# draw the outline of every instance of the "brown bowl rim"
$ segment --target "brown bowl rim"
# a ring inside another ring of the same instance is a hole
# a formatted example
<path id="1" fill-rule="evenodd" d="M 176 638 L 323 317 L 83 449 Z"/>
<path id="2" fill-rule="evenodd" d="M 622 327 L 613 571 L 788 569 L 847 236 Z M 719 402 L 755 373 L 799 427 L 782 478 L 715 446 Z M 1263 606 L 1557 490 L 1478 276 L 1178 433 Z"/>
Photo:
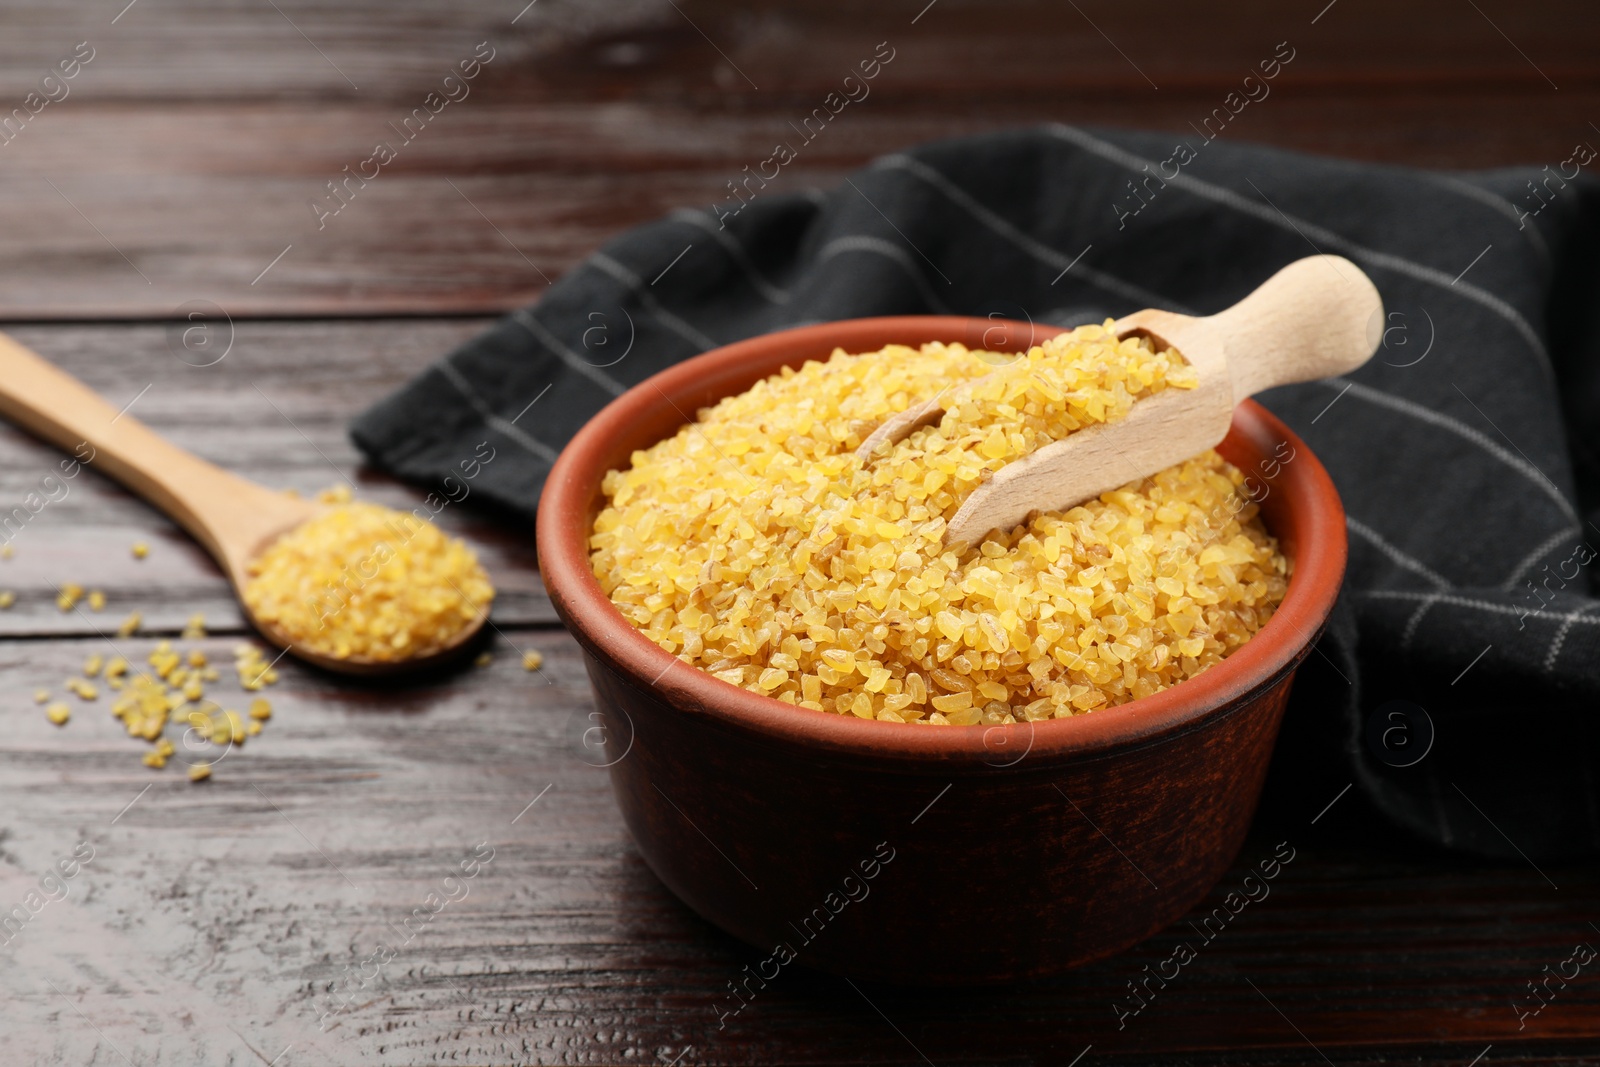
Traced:
<path id="1" fill-rule="evenodd" d="M 655 645 L 614 608 L 590 570 L 587 542 L 604 469 L 607 440 L 620 427 L 642 422 L 666 400 L 681 414 L 706 405 L 686 398 L 708 378 L 720 380 L 749 367 L 745 388 L 783 366 L 825 357 L 836 345 L 850 351 L 871 351 L 885 344 L 979 337 L 999 326 L 1027 331 L 1031 341 L 1063 332 L 1065 328 L 958 316 L 890 316 L 843 320 L 777 331 L 716 348 L 674 365 L 633 386 L 591 418 L 562 451 L 546 480 L 535 523 L 539 565 L 553 605 L 572 633 L 589 652 L 644 691 L 657 691 L 676 711 L 774 741 L 816 751 L 978 769 L 1007 765 L 994 755 L 1024 741 L 1030 762 L 1121 748 L 1193 726 L 1200 719 L 1235 706 L 1272 683 L 1302 659 L 1329 617 L 1343 578 L 1347 549 L 1343 507 L 1329 474 L 1302 440 L 1262 406 L 1248 399 L 1237 406 L 1229 439 L 1286 440 L 1296 451 L 1274 485 L 1300 514 L 1293 572 L 1285 598 L 1271 619 L 1250 641 L 1201 674 L 1155 694 L 1081 716 L 1012 725 L 927 728 L 799 709 L 715 678 Z M 775 348 L 813 351 L 767 366 Z"/>

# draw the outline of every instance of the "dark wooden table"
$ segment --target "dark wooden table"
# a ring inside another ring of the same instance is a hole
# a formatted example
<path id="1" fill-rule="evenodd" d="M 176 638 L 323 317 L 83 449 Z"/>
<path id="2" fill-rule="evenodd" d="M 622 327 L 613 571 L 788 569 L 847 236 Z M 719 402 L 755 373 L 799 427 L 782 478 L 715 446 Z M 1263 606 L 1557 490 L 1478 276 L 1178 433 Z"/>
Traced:
<path id="1" fill-rule="evenodd" d="M 688 913 L 644 867 L 582 742 L 590 696 L 574 644 L 556 622 L 537 576 L 531 536 L 461 504 L 440 519 L 479 548 L 501 587 L 491 665 L 388 689 L 345 683 L 284 662 L 271 725 L 200 785 L 143 767 L 103 696 L 56 729 L 30 696 L 115 648 L 138 660 L 201 611 L 212 635 L 196 644 L 221 659 L 247 634 L 218 569 L 167 521 L 93 473 L 26 525 L 0 575 L 18 602 L 0 613 L 0 911 L 21 903 L 59 859 L 93 854 L 0 951 L 0 1060 L 57 1064 L 794 1063 L 1358 1064 L 1600 1063 L 1600 979 L 1591 967 L 1523 1021 L 1512 1004 L 1584 940 L 1600 945 L 1600 878 L 1593 869 L 1494 865 L 1443 855 L 1384 829 L 1351 793 L 1299 805 L 1273 801 L 1207 910 L 1281 840 L 1297 855 L 1271 888 L 1120 1030 L 1114 1005 L 1190 931 L 1185 922 L 1125 954 L 1058 979 L 998 990 L 861 987 L 795 967 L 720 1030 L 711 1004 L 756 955 Z M 1578 0 L 1526 6 L 1491 0 L 1241 2 L 1203 5 L 895 0 L 883 4 L 473 0 L 470 4 L 33 0 L 0 11 L 0 111 L 24 108 L 0 142 L 0 313 L 10 332 L 183 446 L 264 483 L 310 491 L 351 478 L 367 498 L 403 504 L 419 494 L 364 468 L 345 435 L 347 420 L 503 311 L 524 304 L 611 234 L 679 206 L 708 203 L 883 40 L 897 55 L 864 100 L 783 173 L 784 186 L 829 185 L 874 154 L 935 137 L 1046 120 L 1186 131 L 1283 40 L 1297 59 L 1225 136 L 1374 160 L 1457 167 L 1560 163 L 1578 141 L 1600 139 L 1600 11 Z M 321 227 L 309 202 L 366 157 L 482 41 L 494 54 L 471 84 Z M 0 426 L 0 511 L 20 502 L 57 460 L 50 448 Z M 214 305 L 210 339 L 222 362 L 199 368 L 173 323 Z M 54 589 L 71 580 L 107 593 L 104 613 L 57 611 Z M 42 107 L 26 101 L 57 61 L 94 54 Z M 462 859 L 490 850 L 475 879 L 441 889 Z M 405 921 L 441 892 L 456 895 L 427 924 Z M 146 630 L 128 639 L 106 635 L 135 608 Z M 1016 900 L 973 905 L 1050 908 L 1020 888 Z M 518 653 L 535 648 L 546 665 L 527 674 Z"/>

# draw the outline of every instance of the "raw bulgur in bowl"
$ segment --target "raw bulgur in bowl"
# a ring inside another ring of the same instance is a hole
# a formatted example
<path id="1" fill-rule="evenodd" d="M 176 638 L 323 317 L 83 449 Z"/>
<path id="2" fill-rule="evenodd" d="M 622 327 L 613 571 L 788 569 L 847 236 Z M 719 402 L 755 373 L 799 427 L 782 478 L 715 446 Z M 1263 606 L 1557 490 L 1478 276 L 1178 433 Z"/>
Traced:
<path id="1" fill-rule="evenodd" d="M 910 480 L 880 454 L 866 468 L 888 485 L 819 497 L 772 546 L 763 574 L 705 575 L 707 561 L 692 559 L 692 523 L 670 509 L 718 487 L 740 513 L 758 481 L 746 484 L 727 454 L 726 483 L 685 470 L 618 574 L 669 568 L 639 603 L 617 606 L 596 574 L 596 520 L 616 503 L 624 474 L 661 443 L 677 441 L 688 416 L 727 402 L 787 368 L 797 377 L 836 351 L 874 353 L 890 344 L 1023 352 L 1061 330 L 954 317 L 877 318 L 796 328 L 725 346 L 670 368 L 635 386 L 585 425 L 553 467 L 540 500 L 538 561 L 553 602 L 581 649 L 603 723 L 607 763 L 620 811 L 648 865 L 680 898 L 707 919 L 769 954 L 784 944 L 801 964 L 874 979 L 924 983 L 1001 981 L 1046 974 L 1125 948 L 1165 926 L 1197 902 L 1229 866 L 1250 824 L 1294 672 L 1323 628 L 1344 574 L 1344 514 L 1330 479 L 1304 443 L 1256 403 L 1236 410 L 1234 428 L 1193 473 L 1212 504 L 1196 514 L 1165 497 L 1188 491 L 1157 476 L 1151 500 L 1114 499 L 1060 517 L 1066 528 L 1003 534 L 990 554 L 942 549 L 931 537 L 875 567 L 872 553 L 881 544 L 930 534 L 950 482 L 935 487 L 927 519 L 913 518 L 907 493 L 904 515 L 882 517 L 901 530 L 844 530 L 824 577 L 835 580 L 831 563 L 852 549 L 872 568 L 894 573 L 887 585 L 855 579 L 856 605 L 842 595 L 808 617 L 820 591 L 806 584 L 821 546 L 786 592 L 804 540 L 815 540 L 818 525 L 805 518 L 847 502 L 892 500 Z M 911 673 L 922 675 L 931 722 L 934 697 L 949 691 L 891 640 L 962 646 L 976 707 L 985 699 L 975 725 L 915 726 L 888 696 L 915 695 Z M 1126 635 L 1190 616 L 1189 597 L 1207 638 L 1226 632 L 1211 614 L 1225 601 L 1254 636 L 1191 658 L 1207 665 L 1184 679 L 1159 676 L 1142 642 L 1136 650 Z M 1130 558 L 1135 539 L 1219 534 L 1192 558 L 1232 569 L 1230 591 L 1210 605 L 1188 592 L 1192 574 L 1166 573 L 1177 559 L 1154 542 Z M 1082 570 L 1128 565 L 1155 596 L 1130 597 L 1112 574 L 1113 591 L 1105 604 L 1089 601 L 1086 620 L 1070 584 L 1062 600 L 1054 583 L 1040 581 L 1067 557 Z M 729 635 L 762 626 L 767 607 L 804 587 L 810 606 L 767 645 L 728 655 Z M 1053 612 L 984 598 L 1004 592 L 986 569 L 1027 570 Z M 910 633 L 843 625 L 864 610 L 890 613 L 889 594 L 899 589 Z M 868 897 L 834 911 L 844 877 L 882 866 Z M 1015 660 L 1043 636 L 1051 657 L 1041 692 Z M 655 455 L 685 464 L 699 434 L 727 453 L 725 440 L 703 426 Z M 905 601 L 913 580 L 946 605 L 914 617 Z M 703 669 L 708 645 L 740 669 L 738 685 Z M 758 440 L 746 451 L 786 467 L 794 453 Z M 825 907 L 827 933 L 797 941 L 796 927 Z M 680 609 L 709 579 L 705 606 L 686 630 Z M 826 456 L 847 456 L 871 420 L 849 428 Z M 872 693 L 871 721 L 838 698 L 856 690 Z M 1107 695 L 1086 712 L 1072 703 L 1087 684 Z M 900 555 L 915 548 L 927 568 L 901 577 Z M 1069 640 L 1086 662 L 1064 664 L 1053 654 Z M 799 706 L 816 676 L 821 710 Z M 763 693 L 761 675 L 771 667 L 788 675 Z M 1063 640 L 1051 644 L 1041 622 L 1060 622 Z M 697 667 L 679 658 L 701 636 Z M 1071 671 L 1106 664 L 1099 682 Z M 976 676 L 1008 690 L 978 691 Z M 1255 502 L 1215 507 L 1232 494 Z"/>
<path id="2" fill-rule="evenodd" d="M 1081 327 L 1009 356 L 938 342 L 805 361 L 701 412 L 696 421 L 607 474 L 591 544 L 595 575 L 617 608 L 659 646 L 721 679 L 807 709 L 885 721 L 940 725 L 1000 724 L 1068 717 L 1145 696 L 1202 672 L 1252 637 L 1284 595 L 1288 567 L 1240 486 L 1245 474 L 1211 451 L 1062 513 L 1043 514 L 971 546 L 945 546 L 944 527 L 970 492 L 999 468 L 1090 424 L 1116 421 L 1144 396 L 1195 386 L 1195 374 L 1175 351 L 1156 352 L 1146 337 L 1118 341 L 1105 324 Z M 943 418 L 862 462 L 855 454 L 864 437 L 891 415 L 958 384 Z"/>

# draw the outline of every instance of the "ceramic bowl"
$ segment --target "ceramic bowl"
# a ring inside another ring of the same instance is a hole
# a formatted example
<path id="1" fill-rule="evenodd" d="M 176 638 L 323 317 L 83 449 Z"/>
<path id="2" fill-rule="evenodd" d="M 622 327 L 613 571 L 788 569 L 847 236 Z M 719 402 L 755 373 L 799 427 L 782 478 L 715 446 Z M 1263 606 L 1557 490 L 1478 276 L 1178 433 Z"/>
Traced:
<path id="1" fill-rule="evenodd" d="M 921 727 L 809 712 L 734 686 L 683 663 L 648 640 L 614 609 L 590 571 L 587 543 L 606 471 L 627 466 L 631 453 L 671 435 L 689 415 L 773 373 L 832 353 L 938 340 L 1017 351 L 1059 329 L 980 319 L 917 316 L 851 320 L 787 330 L 732 344 L 678 364 L 629 390 L 592 419 L 559 456 L 542 495 L 536 524 L 540 565 L 552 602 L 582 649 L 604 729 L 605 758 L 623 817 L 644 857 L 665 885 L 701 916 L 753 946 L 762 957 L 737 979 L 750 991 L 794 963 L 864 978 L 915 983 L 997 982 L 1051 973 L 1123 950 L 1175 921 L 1200 900 L 1230 866 L 1251 822 L 1296 667 L 1326 623 L 1347 558 L 1343 509 L 1327 473 L 1301 440 L 1258 404 L 1240 404 L 1221 452 L 1249 476 L 1266 524 L 1294 564 L 1287 594 L 1275 616 L 1251 641 L 1196 678 L 1136 701 L 1070 719 L 1002 726 Z"/>

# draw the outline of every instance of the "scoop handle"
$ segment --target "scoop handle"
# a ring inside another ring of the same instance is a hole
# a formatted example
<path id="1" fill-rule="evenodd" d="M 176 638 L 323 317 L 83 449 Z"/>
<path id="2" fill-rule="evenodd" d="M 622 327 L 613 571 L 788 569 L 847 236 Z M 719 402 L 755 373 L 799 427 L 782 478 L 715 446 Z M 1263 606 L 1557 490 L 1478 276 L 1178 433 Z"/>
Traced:
<path id="1" fill-rule="evenodd" d="M 1363 365 L 1375 353 L 1383 328 L 1383 303 L 1375 286 L 1363 271 L 1348 259 L 1332 255 L 1318 255 L 1300 259 L 1278 271 L 1242 301 L 1205 320 L 1223 344 L 1235 403 L 1268 388 L 1345 374 Z"/>
<path id="2" fill-rule="evenodd" d="M 67 452 L 78 463 L 110 476 L 169 516 L 197 539 L 226 570 L 241 563 L 242 549 L 253 547 L 267 530 L 284 526 L 284 513 L 299 504 L 215 466 L 159 437 L 124 409 L 118 410 L 88 387 L 6 335 L 0 333 L 0 415 Z M 62 461 L 61 472 L 76 475 L 78 468 Z"/>

